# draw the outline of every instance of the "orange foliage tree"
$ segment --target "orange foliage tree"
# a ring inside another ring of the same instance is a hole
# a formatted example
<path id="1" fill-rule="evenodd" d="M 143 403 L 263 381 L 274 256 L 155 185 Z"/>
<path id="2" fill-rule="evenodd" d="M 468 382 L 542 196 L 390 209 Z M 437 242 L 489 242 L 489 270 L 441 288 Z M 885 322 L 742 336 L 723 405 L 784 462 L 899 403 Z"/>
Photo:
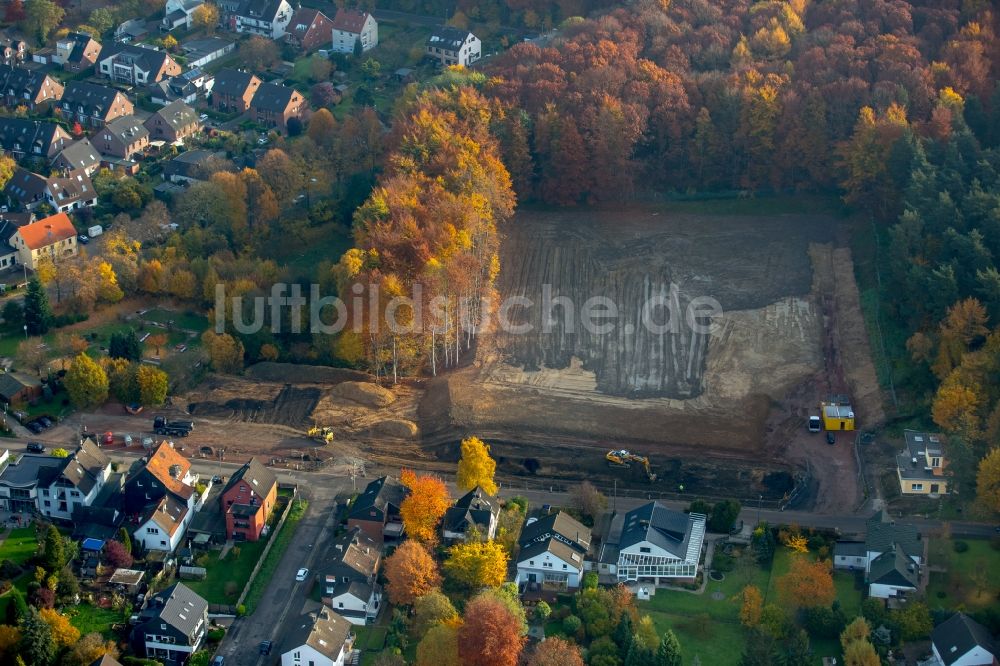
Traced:
<path id="1" fill-rule="evenodd" d="M 401 504 L 400 511 L 407 533 L 410 537 L 425 543 L 433 543 L 437 541 L 439 521 L 450 506 L 451 500 L 445 483 L 439 478 L 428 475 L 418 475 L 410 470 L 402 470 L 401 481 L 411 491 Z"/>
<path id="2" fill-rule="evenodd" d="M 439 587 L 442 581 L 437 564 L 425 547 L 413 540 L 407 540 L 385 561 L 384 570 L 386 581 L 386 591 L 393 604 L 402 605 L 411 605 L 415 599 L 433 589 Z"/>
<path id="3" fill-rule="evenodd" d="M 829 561 L 811 561 L 808 557 L 799 555 L 792 558 L 790 571 L 778 580 L 778 589 L 783 599 L 789 604 L 796 607 L 830 606 L 836 597 Z"/>
<path id="4" fill-rule="evenodd" d="M 466 606 L 463 623 L 458 632 L 459 655 L 463 664 L 467 666 L 517 666 L 526 638 L 520 634 L 518 620 L 503 602 L 488 596 L 481 596 L 474 599 Z"/>
<path id="5" fill-rule="evenodd" d="M 579 647 L 575 644 L 559 637 L 551 637 L 538 644 L 528 661 L 528 666 L 584 666 Z"/>

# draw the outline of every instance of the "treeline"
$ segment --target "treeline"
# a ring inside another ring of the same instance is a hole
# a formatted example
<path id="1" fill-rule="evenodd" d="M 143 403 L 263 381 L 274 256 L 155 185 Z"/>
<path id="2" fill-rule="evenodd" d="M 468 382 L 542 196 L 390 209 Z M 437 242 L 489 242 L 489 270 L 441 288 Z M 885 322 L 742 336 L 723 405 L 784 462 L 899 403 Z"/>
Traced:
<path id="1" fill-rule="evenodd" d="M 497 26 L 523 27 L 533 30 L 548 30 L 558 26 L 560 22 L 570 17 L 585 16 L 596 10 L 609 8 L 617 4 L 611 0 L 559 0 L 546 2 L 535 0 L 460 0 L 456 3 L 443 0 L 392 0 L 376 3 L 372 0 L 360 0 L 355 4 L 368 9 L 377 8 L 442 17 L 442 21 L 451 18 L 453 23 L 463 23 L 465 19 Z"/>
<path id="2" fill-rule="evenodd" d="M 858 2 L 851 0 L 818 3 L 681 0 L 669 3 L 641 0 L 591 20 L 570 20 L 546 46 L 518 44 L 493 63 L 487 92 L 516 109 L 498 129 L 504 156 L 519 196 L 561 205 L 628 197 L 640 182 L 646 190 L 829 190 L 848 177 L 837 148 L 850 137 L 864 106 L 881 118 L 895 105 L 912 124 L 934 126 L 940 91 L 950 87 L 963 97 L 980 124 L 996 126 L 999 112 L 995 94 L 996 18 L 985 2 Z"/>

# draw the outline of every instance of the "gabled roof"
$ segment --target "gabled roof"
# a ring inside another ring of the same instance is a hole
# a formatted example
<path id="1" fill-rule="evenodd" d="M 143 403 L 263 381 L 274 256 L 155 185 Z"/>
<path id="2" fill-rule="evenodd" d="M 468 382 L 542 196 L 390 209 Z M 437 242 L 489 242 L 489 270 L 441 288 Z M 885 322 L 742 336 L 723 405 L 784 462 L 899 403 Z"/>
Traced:
<path id="1" fill-rule="evenodd" d="M 878 511 L 867 523 L 867 535 L 865 543 L 868 551 L 882 553 L 891 549 L 897 543 L 907 555 L 914 556 L 920 556 L 922 552 L 920 537 L 915 526 L 911 524 L 898 524 L 891 520 L 883 511 Z"/>
<path id="2" fill-rule="evenodd" d="M 80 62 L 82 61 L 87 49 L 92 43 L 100 48 L 101 44 L 95 40 L 89 35 L 85 33 L 75 32 L 68 33 L 63 40 L 73 42 L 73 47 L 71 52 L 67 58 L 67 62 Z"/>
<path id="3" fill-rule="evenodd" d="M 334 540 L 329 547 L 324 565 L 324 569 L 339 568 L 347 568 L 357 573 L 359 578 L 368 579 L 375 574 L 381 557 L 381 547 L 357 527 Z"/>
<path id="4" fill-rule="evenodd" d="M 255 78 L 259 86 L 261 80 L 253 74 L 235 69 L 229 68 L 224 68 L 216 73 L 215 80 L 212 90 L 213 95 L 218 94 L 237 97 L 242 97 L 251 86 Z"/>
<path id="5" fill-rule="evenodd" d="M 293 15 L 291 20 L 287 27 L 287 35 L 301 39 L 308 35 L 312 30 L 327 26 L 332 27 L 332 22 L 327 16 L 317 9 L 302 7 L 297 10 Z M 327 30 L 325 37 L 329 38 L 330 34 Z"/>
<path id="6" fill-rule="evenodd" d="M 299 94 L 295 89 L 271 82 L 260 84 L 250 104 L 250 108 L 278 113 L 284 112 L 288 107 L 294 96 Z"/>
<path id="7" fill-rule="evenodd" d="M 469 31 L 456 28 L 449 26 L 442 26 L 435 29 L 427 41 L 427 46 L 442 48 L 451 51 L 458 51 L 470 36 L 475 36 Z"/>
<path id="8" fill-rule="evenodd" d="M 0 375 L 0 396 L 6 400 L 10 401 L 16 394 L 31 386 L 13 373 L 5 372 Z M 16 231 L 16 227 L 13 227 L 14 231 Z"/>
<path id="9" fill-rule="evenodd" d="M 409 490 L 397 480 L 384 476 L 370 482 L 363 493 L 356 499 L 347 517 L 362 520 L 370 520 L 369 511 L 373 507 L 385 512 L 388 506 L 396 507 L 397 511 Z"/>
<path id="10" fill-rule="evenodd" d="M 891 585 L 897 587 L 910 587 L 916 589 L 919 583 L 919 574 L 917 564 L 900 549 L 896 548 L 883 553 L 872 561 L 869 568 L 868 581 L 871 584 Z"/>
<path id="11" fill-rule="evenodd" d="M 281 7 L 283 0 L 245 0 L 240 6 L 237 15 L 264 21 L 273 22 Z"/>
<path id="12" fill-rule="evenodd" d="M 167 60 L 172 60 L 168 53 L 153 48 L 130 44 L 118 43 L 103 49 L 99 57 L 101 61 L 114 57 L 117 62 L 132 64 L 147 72 L 158 72 L 164 65 Z"/>
<path id="13" fill-rule="evenodd" d="M 545 516 L 534 522 L 523 527 L 518 543 L 523 547 L 533 542 L 545 540 L 547 535 L 552 534 L 558 535 L 565 542 L 574 546 L 577 550 L 585 552 L 589 549 L 591 541 L 591 530 L 564 512 L 559 512 Z"/>
<path id="14" fill-rule="evenodd" d="M 0 145 L 8 150 L 13 150 L 15 143 L 20 145 L 20 151 L 29 152 L 32 147 L 37 146 L 41 149 L 41 155 L 48 155 L 54 150 L 60 149 L 72 140 L 71 136 L 60 126 L 54 123 L 27 119 L 0 116 Z"/>
<path id="15" fill-rule="evenodd" d="M 998 655 L 997 646 L 986 628 L 963 613 L 959 612 L 952 616 L 932 630 L 931 639 L 940 657 L 946 666 L 950 666 L 974 648 L 978 646 L 993 655 L 995 659 Z"/>
<path id="16" fill-rule="evenodd" d="M 100 155 L 98 150 L 93 145 L 88 138 L 85 137 L 67 146 L 54 157 L 54 163 L 65 163 L 69 168 L 84 170 L 95 166 L 100 163 Z"/>
<path id="17" fill-rule="evenodd" d="M 106 125 L 101 133 L 110 133 L 123 143 L 127 145 L 135 142 L 149 135 L 148 131 L 142 123 L 137 117 L 129 115 L 117 118 Z"/>
<path id="18" fill-rule="evenodd" d="M 149 505 L 145 510 L 140 520 L 139 525 L 147 523 L 151 520 L 171 538 L 175 535 L 189 510 L 186 504 L 174 496 L 168 493 L 163 496 L 157 503 Z"/>
<path id="19" fill-rule="evenodd" d="M 62 471 L 62 477 L 74 485 L 85 495 L 89 494 L 97 483 L 104 470 L 111 464 L 110 458 L 101 451 L 90 439 L 83 441 L 79 449 L 66 459 L 66 464 Z"/>
<path id="20" fill-rule="evenodd" d="M 168 491 L 186 502 L 194 492 L 194 488 L 186 484 L 182 480 L 191 468 L 191 462 L 174 449 L 170 442 L 164 440 L 153 451 L 144 466 L 147 471 L 159 480 Z"/>
<path id="21" fill-rule="evenodd" d="M 307 645 L 332 660 L 336 660 L 348 639 L 351 633 L 352 624 L 332 610 L 324 606 L 315 614 L 303 615 L 300 620 L 282 643 L 290 647 L 290 651 L 302 646 Z"/>
<path id="22" fill-rule="evenodd" d="M 521 563 L 536 557 L 547 551 L 578 570 L 582 570 L 584 563 L 584 557 L 579 550 L 573 548 L 563 542 L 556 539 L 546 539 L 548 540 L 532 542 L 521 548 L 518 554 L 517 561 Z"/>
<path id="23" fill-rule="evenodd" d="M 68 217 L 65 213 L 58 213 L 19 228 L 18 232 L 28 248 L 34 250 L 46 247 L 60 241 L 76 236 L 76 231 Z"/>
<path id="24" fill-rule="evenodd" d="M 76 113 L 76 107 L 82 106 L 86 114 L 103 118 L 118 101 L 119 96 L 127 102 L 128 100 L 120 91 L 107 86 L 81 81 L 71 81 L 66 86 L 61 102 L 64 106 Z"/>
<path id="25" fill-rule="evenodd" d="M 41 89 L 45 85 L 47 80 L 51 83 L 56 83 L 42 71 L 6 65 L 0 65 L 0 94 L 7 95 L 12 91 L 14 95 L 19 97 L 25 92 L 29 92 L 33 97 L 38 95 Z"/>
<path id="26" fill-rule="evenodd" d="M 111 656 L 106 654 L 94 661 L 90 666 L 123 666 L 118 660 Z"/>
<path id="27" fill-rule="evenodd" d="M 147 610 L 153 611 L 149 614 L 159 621 L 172 626 L 184 635 L 189 636 L 193 632 L 199 621 L 203 620 L 208 608 L 207 602 L 199 595 L 182 583 L 178 582 L 159 593 L 153 599 L 153 603 Z"/>
<path id="28" fill-rule="evenodd" d="M 266 497 L 277 483 L 277 478 L 273 471 L 264 466 L 256 458 L 252 458 L 232 475 L 222 491 L 223 496 L 242 479 L 248 483 L 257 495 Z"/>
<path id="29" fill-rule="evenodd" d="M 168 125 L 175 130 L 179 131 L 198 121 L 198 115 L 196 111 L 181 100 L 176 100 L 164 106 L 151 116 L 145 123 L 154 123 L 156 118 L 160 118 Z"/>
<path id="30" fill-rule="evenodd" d="M 368 12 L 344 8 L 339 8 L 333 20 L 333 29 L 339 30 L 350 33 L 359 34 L 361 33 L 367 20 L 370 15 Z"/>
<path id="31" fill-rule="evenodd" d="M 626 514 L 619 546 L 622 550 L 641 542 L 648 542 L 664 550 L 681 559 L 685 559 L 687 552 L 687 544 L 691 534 L 691 515 L 669 509 L 658 502 L 650 502 L 631 511 Z"/>
<path id="32" fill-rule="evenodd" d="M 834 557 L 867 557 L 867 548 L 865 542 L 855 541 L 836 541 L 834 548 Z"/>
<path id="33" fill-rule="evenodd" d="M 497 503 L 491 501 L 481 488 L 477 486 L 455 502 L 454 506 L 449 508 L 445 513 L 442 520 L 443 529 L 453 532 L 464 532 L 472 525 L 488 527 L 493 516 L 499 512 L 499 507 Z"/>

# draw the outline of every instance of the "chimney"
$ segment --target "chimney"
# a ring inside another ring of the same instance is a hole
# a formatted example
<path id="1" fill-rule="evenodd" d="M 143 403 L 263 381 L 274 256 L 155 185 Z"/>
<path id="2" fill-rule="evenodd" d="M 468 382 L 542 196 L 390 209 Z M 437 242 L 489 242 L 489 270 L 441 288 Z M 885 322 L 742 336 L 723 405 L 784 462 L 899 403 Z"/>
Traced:
<path id="1" fill-rule="evenodd" d="M 337 545 L 336 543 L 336 548 L 337 550 L 342 552 L 343 550 L 343 544 L 338 543 Z"/>

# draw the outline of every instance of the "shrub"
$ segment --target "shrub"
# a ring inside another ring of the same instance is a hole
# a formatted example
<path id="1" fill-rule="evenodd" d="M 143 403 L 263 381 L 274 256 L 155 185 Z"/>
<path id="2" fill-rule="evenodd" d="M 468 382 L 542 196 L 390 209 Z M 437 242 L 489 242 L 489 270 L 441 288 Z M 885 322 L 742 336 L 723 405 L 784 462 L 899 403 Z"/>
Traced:
<path id="1" fill-rule="evenodd" d="M 968 543 L 964 541 L 958 540 L 953 542 L 953 548 L 956 553 L 963 553 L 968 551 L 969 547 Z"/>
<path id="2" fill-rule="evenodd" d="M 734 558 L 724 553 L 716 552 L 712 561 L 712 568 L 721 572 L 729 572 L 733 570 L 735 565 Z"/>
<path id="3" fill-rule="evenodd" d="M 562 622 L 563 629 L 569 636 L 575 636 L 582 626 L 582 620 L 578 617 L 574 615 L 568 615 Z"/>
<path id="4" fill-rule="evenodd" d="M 247 614 L 247 610 L 245 604 L 239 604 L 236 609 L 236 613 L 238 617 L 242 617 L 246 615 Z"/>
<path id="5" fill-rule="evenodd" d="M 225 634 L 225 627 L 218 627 L 208 631 L 206 635 L 208 640 L 212 642 L 220 642 L 223 638 Z"/>
<path id="6" fill-rule="evenodd" d="M 21 572 L 21 567 L 9 559 L 4 559 L 0 565 L 0 578 L 7 579 L 12 579 L 17 577 Z"/>

